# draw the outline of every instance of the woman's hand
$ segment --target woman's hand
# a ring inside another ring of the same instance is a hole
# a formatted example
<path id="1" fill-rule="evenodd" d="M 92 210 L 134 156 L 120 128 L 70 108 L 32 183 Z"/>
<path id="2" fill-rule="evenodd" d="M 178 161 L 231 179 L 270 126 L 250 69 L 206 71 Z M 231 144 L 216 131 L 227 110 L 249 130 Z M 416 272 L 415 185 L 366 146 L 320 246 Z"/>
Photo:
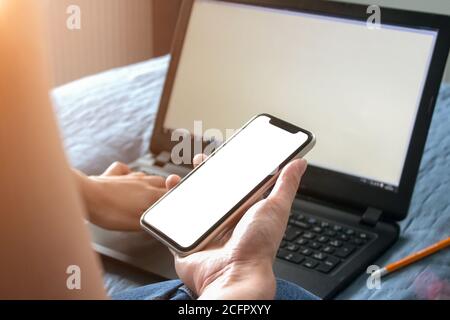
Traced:
<path id="1" fill-rule="evenodd" d="M 282 171 L 272 191 L 269 196 L 253 205 L 244 215 L 235 228 L 200 252 L 195 253 L 186 257 L 175 257 L 176 269 L 181 280 L 202 299 L 274 299 L 276 284 L 272 266 L 286 227 L 292 203 L 296 194 L 300 180 L 306 169 L 306 160 L 295 160 L 286 166 Z M 172 176 L 167 182 L 169 188 L 174 186 L 179 180 Z M 198 155 L 194 160 L 194 165 L 198 165 L 204 157 Z"/>
<path id="2" fill-rule="evenodd" d="M 149 176 L 143 173 L 135 172 L 131 172 L 128 166 L 122 163 L 116 162 L 109 167 L 102 175 L 88 177 L 81 173 L 74 170 L 89 214 L 88 220 L 101 227 L 112 230 L 135 231 L 140 230 L 140 218 L 144 211 L 148 208 L 167 192 L 167 190 L 164 178 L 156 176 Z"/>

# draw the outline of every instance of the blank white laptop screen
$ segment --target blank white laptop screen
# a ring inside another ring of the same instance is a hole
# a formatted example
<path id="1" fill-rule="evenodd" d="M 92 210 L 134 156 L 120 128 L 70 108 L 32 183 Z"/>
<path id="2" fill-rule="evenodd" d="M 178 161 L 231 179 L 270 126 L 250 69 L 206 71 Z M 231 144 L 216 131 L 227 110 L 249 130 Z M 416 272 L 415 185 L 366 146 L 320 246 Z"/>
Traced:
<path id="1" fill-rule="evenodd" d="M 187 129 L 193 131 L 194 121 L 201 120 L 204 128 L 237 129 L 253 116 L 265 112 L 279 117 L 315 133 L 317 140 L 316 148 L 306 157 L 312 165 L 376 182 L 390 188 L 398 187 L 438 32 L 382 25 L 380 29 L 370 30 L 365 23 L 351 20 L 209 0 L 197 0 L 194 5 L 164 125 L 166 129 Z"/>

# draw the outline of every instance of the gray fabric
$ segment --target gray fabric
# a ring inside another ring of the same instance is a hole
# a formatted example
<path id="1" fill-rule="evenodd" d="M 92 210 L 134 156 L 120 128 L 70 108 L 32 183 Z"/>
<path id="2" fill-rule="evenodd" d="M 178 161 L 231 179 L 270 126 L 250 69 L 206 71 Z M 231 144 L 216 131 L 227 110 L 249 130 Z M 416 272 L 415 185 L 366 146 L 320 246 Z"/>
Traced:
<path id="1" fill-rule="evenodd" d="M 169 58 L 164 57 L 109 71 L 68 84 L 53 91 L 55 106 L 68 156 L 74 166 L 89 174 L 99 173 L 115 160 L 129 162 L 144 154 L 148 150 L 149 140 L 163 85 Z M 441 91 L 421 166 L 408 217 L 401 224 L 401 237 L 397 244 L 383 255 L 376 263 L 381 266 L 405 256 L 450 235 L 450 122 L 450 87 L 444 85 Z M 433 299 L 446 297 L 450 299 L 450 250 L 446 250 L 382 280 L 382 290 L 368 290 L 365 284 L 368 275 L 363 274 L 337 298 L 345 299 L 399 299 L 412 298 Z"/>
<path id="2" fill-rule="evenodd" d="M 67 153 L 73 166 L 88 174 L 99 174 L 114 161 L 129 163 L 148 152 L 149 142 L 167 68 L 169 57 L 165 56 L 160 58 L 105 72 L 73 82 L 53 90 L 52 95 L 64 142 Z"/>
<path id="3" fill-rule="evenodd" d="M 401 235 L 399 241 L 378 260 L 375 264 L 382 266 L 395 261 L 436 242 L 450 236 L 450 89 L 449 85 L 443 85 L 439 97 L 433 118 L 408 216 L 401 224 Z M 383 278 L 380 290 L 368 290 L 366 284 L 367 274 L 362 275 L 337 298 L 348 299 L 450 299 L 450 250 L 448 249 Z"/>

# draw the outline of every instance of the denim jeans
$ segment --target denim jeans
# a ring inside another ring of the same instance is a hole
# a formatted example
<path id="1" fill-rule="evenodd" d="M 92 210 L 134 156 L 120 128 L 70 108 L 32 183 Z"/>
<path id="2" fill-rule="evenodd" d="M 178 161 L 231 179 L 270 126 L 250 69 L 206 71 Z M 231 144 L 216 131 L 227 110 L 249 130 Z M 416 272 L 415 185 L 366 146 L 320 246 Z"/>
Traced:
<path id="1" fill-rule="evenodd" d="M 171 280 L 129 290 L 113 295 L 112 298 L 116 300 L 194 300 L 197 298 L 194 293 L 179 280 Z M 277 286 L 275 300 L 318 300 L 319 298 L 300 287 L 288 281 L 277 279 Z"/>

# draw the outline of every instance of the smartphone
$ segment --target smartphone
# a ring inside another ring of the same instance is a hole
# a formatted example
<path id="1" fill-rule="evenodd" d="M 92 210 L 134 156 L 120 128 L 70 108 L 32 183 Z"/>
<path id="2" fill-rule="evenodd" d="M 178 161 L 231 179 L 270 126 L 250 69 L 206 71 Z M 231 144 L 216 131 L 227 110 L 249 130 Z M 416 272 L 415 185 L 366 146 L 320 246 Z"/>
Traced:
<path id="1" fill-rule="evenodd" d="M 312 133 L 273 116 L 266 114 L 262 114 L 253 118 L 218 148 L 200 165 L 192 171 L 175 187 L 171 190 L 144 213 L 141 219 L 141 226 L 155 237 L 182 257 L 200 250 L 212 240 L 231 228 L 252 204 L 256 202 L 275 182 L 282 168 L 295 158 L 304 156 L 315 145 L 315 138 Z"/>

